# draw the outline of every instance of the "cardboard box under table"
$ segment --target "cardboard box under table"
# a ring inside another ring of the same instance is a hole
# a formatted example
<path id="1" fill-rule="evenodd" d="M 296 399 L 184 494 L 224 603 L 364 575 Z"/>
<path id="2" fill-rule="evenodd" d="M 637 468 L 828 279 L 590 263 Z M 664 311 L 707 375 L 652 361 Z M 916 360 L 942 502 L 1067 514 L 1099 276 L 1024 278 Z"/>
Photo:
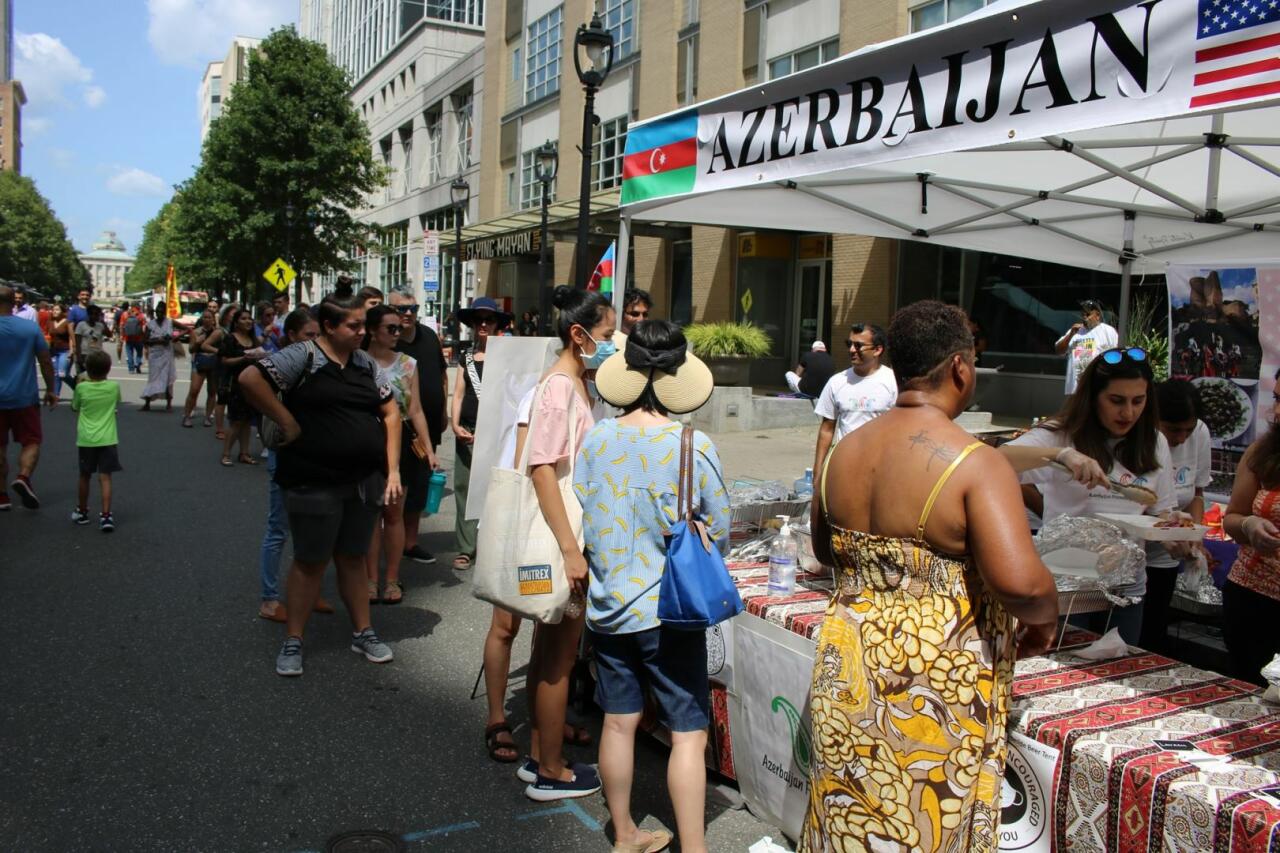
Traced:
<path id="1" fill-rule="evenodd" d="M 1057 653 L 1017 662 L 1009 726 L 1009 749 L 1001 824 L 1002 850 L 1039 851 L 1280 851 L 1280 708 L 1262 701 L 1260 689 L 1135 647 L 1124 657 L 1091 663 L 1072 654 L 1096 637 L 1071 628 Z M 728 727 L 717 736 L 733 755 L 729 769 L 752 812 L 795 837 L 807 806 L 810 744 L 808 698 L 817 635 L 830 597 L 831 579 L 802 575 L 794 596 L 768 598 L 766 564 L 729 564 L 744 601 L 746 612 L 719 627 L 718 679 L 727 693 Z"/>

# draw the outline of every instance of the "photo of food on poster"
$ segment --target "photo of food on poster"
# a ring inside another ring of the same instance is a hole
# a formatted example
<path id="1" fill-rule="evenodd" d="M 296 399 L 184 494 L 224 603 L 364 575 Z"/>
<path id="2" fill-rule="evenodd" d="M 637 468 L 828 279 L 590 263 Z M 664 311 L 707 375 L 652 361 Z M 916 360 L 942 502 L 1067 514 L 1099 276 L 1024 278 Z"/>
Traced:
<path id="1" fill-rule="evenodd" d="M 1202 419 L 1210 430 L 1215 447 L 1242 450 L 1267 429 L 1276 374 L 1280 361 L 1280 266 L 1243 265 L 1212 267 L 1171 266 L 1166 273 L 1170 310 L 1170 375 L 1191 380 L 1199 389 Z"/>

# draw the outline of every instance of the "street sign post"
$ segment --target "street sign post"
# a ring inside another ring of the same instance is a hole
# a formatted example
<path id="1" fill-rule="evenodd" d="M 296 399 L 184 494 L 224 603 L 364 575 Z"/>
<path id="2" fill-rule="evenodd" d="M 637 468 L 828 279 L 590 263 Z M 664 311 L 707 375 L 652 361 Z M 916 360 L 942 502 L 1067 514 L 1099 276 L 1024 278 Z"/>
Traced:
<path id="1" fill-rule="evenodd" d="M 296 277 L 296 272 L 290 265 L 281 258 L 277 258 L 263 273 L 263 277 L 280 292 L 284 292 Z"/>

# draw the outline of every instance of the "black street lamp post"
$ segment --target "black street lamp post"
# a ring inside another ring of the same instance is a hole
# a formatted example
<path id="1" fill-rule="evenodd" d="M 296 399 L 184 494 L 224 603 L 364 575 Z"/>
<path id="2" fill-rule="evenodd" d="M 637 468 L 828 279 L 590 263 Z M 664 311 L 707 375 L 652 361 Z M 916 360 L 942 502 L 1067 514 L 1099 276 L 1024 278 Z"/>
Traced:
<path id="1" fill-rule="evenodd" d="M 592 129 L 596 119 L 593 111 L 595 95 L 608 76 L 614 60 L 614 37 L 603 25 L 598 13 L 593 13 L 590 25 L 580 25 L 575 35 L 574 59 L 577 76 L 584 87 L 585 95 L 581 149 L 582 165 L 576 251 L 577 286 L 586 289 L 590 277 L 588 244 L 592 154 Z"/>
<path id="2" fill-rule="evenodd" d="M 461 222 L 469 201 L 470 190 L 469 185 L 465 179 L 460 176 L 452 181 L 450 185 L 451 199 L 454 205 L 455 259 L 452 300 L 460 302 L 462 292 L 461 277 L 462 255 Z M 440 319 L 442 323 L 446 317 L 449 306 L 441 304 Z"/>
<path id="3" fill-rule="evenodd" d="M 291 202 L 287 202 L 284 209 L 286 225 L 286 235 L 285 258 L 286 262 L 292 267 L 293 263 L 291 248 L 291 238 L 295 209 Z M 294 304 L 301 304 L 302 295 L 302 287 L 301 278 L 299 275 L 295 280 L 295 295 Z"/>
<path id="4" fill-rule="evenodd" d="M 535 156 L 535 175 L 541 185 L 541 223 L 539 257 L 539 331 L 545 334 L 550 327 L 550 297 L 548 251 L 548 212 L 550 196 L 550 188 L 556 176 L 558 168 L 558 152 L 555 144 L 549 140 L 537 149 Z"/>

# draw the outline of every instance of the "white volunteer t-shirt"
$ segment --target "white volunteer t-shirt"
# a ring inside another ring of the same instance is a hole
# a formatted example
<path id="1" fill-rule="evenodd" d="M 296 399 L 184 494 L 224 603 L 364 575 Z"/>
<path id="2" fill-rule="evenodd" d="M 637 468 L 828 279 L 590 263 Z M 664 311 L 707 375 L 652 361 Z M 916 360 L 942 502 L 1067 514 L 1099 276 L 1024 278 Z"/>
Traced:
<path id="1" fill-rule="evenodd" d="M 1211 436 L 1208 427 L 1201 421 L 1197 421 L 1196 427 L 1186 441 L 1171 450 L 1172 467 L 1177 508 L 1184 511 L 1195 497 L 1195 490 L 1207 488 L 1211 482 Z"/>
<path id="2" fill-rule="evenodd" d="M 844 436 L 887 411 L 895 404 L 898 393 L 895 376 L 891 368 L 881 365 L 876 371 L 864 377 L 859 375 L 851 368 L 833 375 L 824 387 L 815 406 L 816 415 L 836 422 L 836 429 L 833 444 L 839 442 Z"/>
<path id="3" fill-rule="evenodd" d="M 1081 517 L 1102 513 L 1125 514 L 1155 514 L 1175 508 L 1172 459 L 1167 440 L 1157 431 L 1157 469 L 1138 476 L 1117 460 L 1108 473 L 1109 478 L 1119 483 L 1143 486 L 1154 491 L 1158 497 L 1155 505 L 1149 509 L 1113 493 L 1104 487 L 1088 489 L 1057 468 L 1046 466 L 1025 472 L 1019 477 L 1022 483 L 1035 485 L 1044 497 L 1043 521 L 1047 521 L 1060 516 Z M 1065 432 L 1035 427 L 1009 444 L 1016 446 L 1064 447 L 1068 444 Z M 1159 543 L 1147 543 L 1148 564 L 1162 565 L 1161 560 L 1169 557 Z M 1123 591 L 1125 595 L 1145 595 L 1145 573 L 1139 582 Z"/>
<path id="4" fill-rule="evenodd" d="M 1075 391 L 1079 377 L 1094 357 L 1107 350 L 1118 346 L 1118 335 L 1116 329 L 1105 323 L 1101 323 L 1092 330 L 1082 330 L 1073 336 L 1068 343 L 1067 354 L 1069 358 L 1066 376 L 1065 392 L 1068 396 Z"/>

